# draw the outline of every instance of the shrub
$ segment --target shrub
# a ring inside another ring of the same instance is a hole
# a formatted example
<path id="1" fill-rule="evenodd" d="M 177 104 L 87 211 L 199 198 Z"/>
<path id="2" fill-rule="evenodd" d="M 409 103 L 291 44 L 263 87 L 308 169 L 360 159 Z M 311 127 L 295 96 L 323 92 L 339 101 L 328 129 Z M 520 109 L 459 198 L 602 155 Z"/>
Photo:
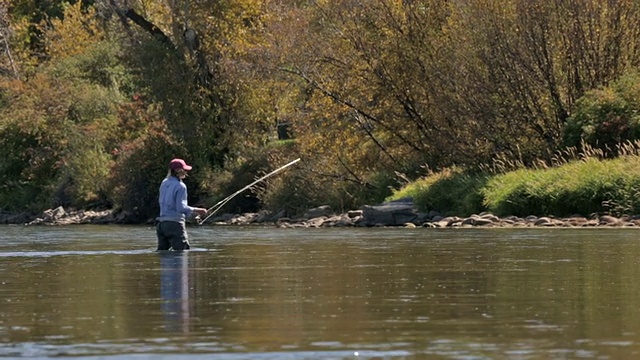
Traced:
<path id="1" fill-rule="evenodd" d="M 171 159 L 177 157 L 188 159 L 189 158 L 184 149 L 178 145 L 173 143 L 169 137 L 158 131 L 153 131 L 145 138 L 141 138 L 123 147 L 113 168 L 109 184 L 110 196 L 113 200 L 115 208 L 124 211 L 128 214 L 127 220 L 134 223 L 144 222 L 157 216 L 159 212 L 158 195 L 158 190 L 161 182 L 167 174 L 168 164 Z M 188 184 L 190 197 L 194 193 L 193 188 Z"/>
<path id="2" fill-rule="evenodd" d="M 3 100 L 0 115 L 0 147 L 4 155 L 0 162 L 0 180 L 4 184 L 0 189 L 0 206 L 16 211 L 26 209 L 38 211 L 51 206 L 84 207 L 90 205 L 110 205 L 106 192 L 106 185 L 113 159 L 110 153 L 114 143 L 118 141 L 117 112 L 122 99 L 117 86 L 124 77 L 122 69 L 114 68 L 118 51 L 118 47 L 105 43 L 89 47 L 86 53 L 56 59 L 39 67 L 33 75 L 23 80 L 6 81 L 2 83 Z"/>
<path id="3" fill-rule="evenodd" d="M 53 192 L 53 185 L 52 178 L 56 179 L 57 173 L 55 165 L 57 158 L 51 155 L 55 154 L 49 142 L 30 132 L 24 127 L 16 123 L 10 123 L 0 129 L 0 148 L 4 154 L 0 159 L 0 207 L 6 210 L 14 211 L 25 210 L 40 210 L 50 205 Z"/>
<path id="4" fill-rule="evenodd" d="M 329 205 L 336 213 L 356 208 L 362 205 L 381 201 L 390 193 L 389 186 L 394 180 L 385 174 L 380 173 L 368 178 L 355 179 L 353 174 L 348 174 L 345 169 L 343 174 L 331 170 L 330 166 L 312 157 L 308 157 L 279 174 L 269 178 L 255 187 L 255 194 L 264 208 L 273 211 L 285 210 L 289 216 L 298 216 L 303 214 L 307 209 L 322 205 Z M 258 163 L 262 164 L 261 171 L 256 178 L 285 164 L 295 159 L 298 153 L 297 141 L 274 141 L 256 154 L 251 160 L 255 168 Z"/>
<path id="5" fill-rule="evenodd" d="M 564 137 L 564 146 L 569 147 L 580 147 L 583 142 L 593 147 L 605 150 L 608 155 L 617 155 L 617 146 L 622 143 L 639 139 L 640 135 L 640 89 L 640 74 L 633 72 L 625 75 L 608 87 L 587 92 L 577 103 L 572 115 L 567 121 Z"/>
<path id="6" fill-rule="evenodd" d="M 451 168 L 418 180 L 396 191 L 386 200 L 393 200 L 405 197 L 412 197 L 416 205 L 420 210 L 425 212 L 433 210 L 437 211 L 445 215 L 453 215 L 466 216 L 484 211 L 480 190 L 484 185 L 488 177 L 481 173 L 466 172 L 456 168 Z"/>

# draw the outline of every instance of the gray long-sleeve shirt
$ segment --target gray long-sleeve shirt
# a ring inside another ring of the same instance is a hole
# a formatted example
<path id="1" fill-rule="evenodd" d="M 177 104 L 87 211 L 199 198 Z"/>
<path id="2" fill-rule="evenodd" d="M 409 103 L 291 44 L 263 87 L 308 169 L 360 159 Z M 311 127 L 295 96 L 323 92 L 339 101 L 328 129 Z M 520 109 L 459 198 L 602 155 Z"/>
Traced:
<path id="1" fill-rule="evenodd" d="M 169 176 L 163 180 L 160 186 L 159 193 L 160 216 L 155 220 L 162 221 L 166 221 L 185 222 L 186 217 L 190 215 L 193 212 L 194 208 L 189 206 L 187 200 L 187 187 L 181 180 L 173 176 Z"/>

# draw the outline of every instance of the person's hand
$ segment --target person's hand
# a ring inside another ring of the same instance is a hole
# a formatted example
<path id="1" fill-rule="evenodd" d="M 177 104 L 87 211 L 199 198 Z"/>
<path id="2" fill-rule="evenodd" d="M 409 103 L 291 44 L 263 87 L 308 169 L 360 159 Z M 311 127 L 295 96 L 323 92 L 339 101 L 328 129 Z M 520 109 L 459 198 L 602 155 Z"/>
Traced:
<path id="1" fill-rule="evenodd" d="M 206 215 L 207 213 L 207 209 L 201 208 L 194 208 L 194 210 L 193 210 L 196 214 L 201 215 Z"/>

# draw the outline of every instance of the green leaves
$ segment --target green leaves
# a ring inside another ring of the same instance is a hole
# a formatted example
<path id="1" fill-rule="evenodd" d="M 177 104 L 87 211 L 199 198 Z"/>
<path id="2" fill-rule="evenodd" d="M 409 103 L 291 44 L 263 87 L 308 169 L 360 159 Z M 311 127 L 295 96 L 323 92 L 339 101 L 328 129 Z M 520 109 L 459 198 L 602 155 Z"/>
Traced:
<path id="1" fill-rule="evenodd" d="M 573 113 L 567 122 L 564 137 L 564 146 L 581 148 L 584 144 L 605 151 L 608 156 L 618 155 L 618 146 L 626 142 L 640 139 L 640 84 L 640 77 L 637 72 L 630 72 L 614 82 L 610 86 L 589 91 L 579 100 Z"/>

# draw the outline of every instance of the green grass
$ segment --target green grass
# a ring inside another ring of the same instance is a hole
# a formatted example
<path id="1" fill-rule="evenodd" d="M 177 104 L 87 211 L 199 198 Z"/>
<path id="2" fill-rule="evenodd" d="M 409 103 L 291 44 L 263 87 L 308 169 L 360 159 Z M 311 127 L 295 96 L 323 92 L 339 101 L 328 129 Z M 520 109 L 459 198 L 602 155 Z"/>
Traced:
<path id="1" fill-rule="evenodd" d="M 487 176 L 482 174 L 472 174 L 459 169 L 450 169 L 440 172 L 414 182 L 396 191 L 386 200 L 394 200 L 405 197 L 412 197 L 418 208 L 424 211 L 436 210 L 445 215 L 459 215 L 463 216 L 483 211 L 482 197 L 480 191 L 487 180 Z"/>
<path id="2" fill-rule="evenodd" d="M 628 155 L 616 159 L 604 160 L 589 158 L 567 162 L 562 166 L 537 169 L 520 169 L 500 174 L 480 173 L 468 173 L 458 170 L 447 170 L 416 181 L 396 191 L 386 200 L 392 200 L 409 196 L 413 197 L 415 203 L 421 211 L 437 210 L 444 214 L 466 216 L 484 211 L 490 212 L 500 216 L 515 215 L 519 216 L 536 215 L 541 216 L 545 215 L 566 216 L 576 214 L 587 216 L 593 213 L 619 215 L 640 214 L 640 155 Z"/>

